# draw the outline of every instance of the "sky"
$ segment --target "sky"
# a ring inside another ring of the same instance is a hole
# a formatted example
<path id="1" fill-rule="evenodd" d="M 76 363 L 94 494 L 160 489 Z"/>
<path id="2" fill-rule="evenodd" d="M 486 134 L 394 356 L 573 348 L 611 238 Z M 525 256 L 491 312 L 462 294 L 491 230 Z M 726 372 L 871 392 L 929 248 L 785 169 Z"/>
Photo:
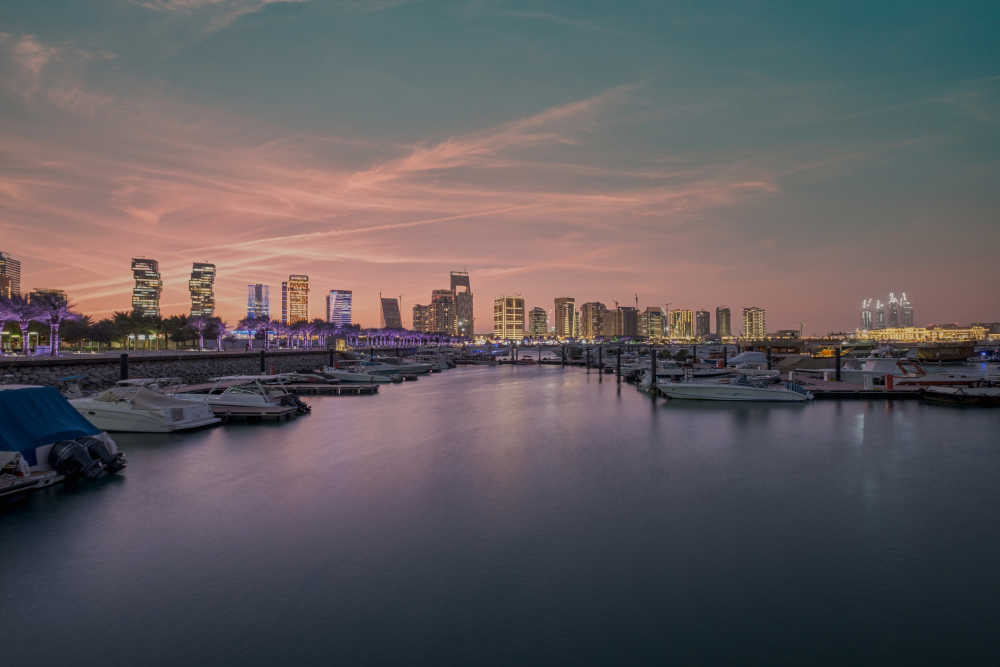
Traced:
<path id="1" fill-rule="evenodd" d="M 413 304 L 429 302 L 432 289 L 447 288 L 449 270 L 469 270 L 476 303 L 476 331 L 490 330 L 493 297 L 517 293 L 551 311 L 554 297 L 670 307 L 765 306 L 770 330 L 803 327 L 807 335 L 855 328 L 861 298 L 906 290 L 919 324 L 1000 320 L 1000 47 L 998 2 L 746 2 L 425 0 L 9 0 L 0 3 L 0 249 L 22 258 L 24 288 L 65 288 L 78 309 L 99 318 L 130 307 L 132 256 L 157 258 L 165 281 L 162 313 L 187 313 L 190 264 L 202 260 L 217 264 L 217 312 L 232 323 L 245 316 L 247 283 L 270 284 L 273 315 L 280 307 L 280 282 L 295 272 L 311 276 L 311 315 L 321 318 L 327 289 L 353 289 L 355 322 L 378 326 L 378 294 L 402 297 L 405 325 Z"/>

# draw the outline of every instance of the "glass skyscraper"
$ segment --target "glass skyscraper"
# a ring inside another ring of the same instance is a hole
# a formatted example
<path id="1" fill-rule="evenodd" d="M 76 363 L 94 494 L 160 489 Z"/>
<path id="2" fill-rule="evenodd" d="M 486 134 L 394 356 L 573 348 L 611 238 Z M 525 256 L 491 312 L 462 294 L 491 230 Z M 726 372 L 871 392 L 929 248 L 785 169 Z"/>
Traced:
<path id="1" fill-rule="evenodd" d="M 352 290 L 330 290 L 326 298 L 326 321 L 334 324 L 338 326 L 346 326 L 351 324 L 352 316 Z"/>
<path id="2" fill-rule="evenodd" d="M 159 300 L 163 285 L 156 260 L 145 258 L 132 258 L 131 266 L 135 283 L 132 295 L 132 310 L 144 317 L 160 317 Z"/>
<path id="3" fill-rule="evenodd" d="M 270 319 L 269 298 L 269 286 L 264 284 L 250 284 L 248 287 L 247 310 L 247 318 L 259 318 Z"/>
<path id="4" fill-rule="evenodd" d="M 215 264 L 195 262 L 193 266 L 189 284 L 189 289 L 191 297 L 191 309 L 190 313 L 192 317 L 213 317 L 215 302 L 214 295 L 214 283 L 216 272 Z"/>

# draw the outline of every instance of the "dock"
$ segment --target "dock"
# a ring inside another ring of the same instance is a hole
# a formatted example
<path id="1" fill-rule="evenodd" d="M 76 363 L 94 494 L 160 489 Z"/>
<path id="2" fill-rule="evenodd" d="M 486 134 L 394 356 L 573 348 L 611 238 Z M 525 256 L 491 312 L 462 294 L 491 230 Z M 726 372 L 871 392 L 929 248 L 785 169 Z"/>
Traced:
<path id="1" fill-rule="evenodd" d="M 861 384 L 833 381 L 815 381 L 796 378 L 796 382 L 812 393 L 816 400 L 827 399 L 895 400 L 912 400 L 919 399 L 921 394 L 919 387 L 899 387 L 889 390 L 882 388 L 866 388 Z"/>
<path id="2" fill-rule="evenodd" d="M 224 405 L 210 405 L 215 416 L 220 418 L 225 422 L 237 420 L 248 420 L 257 421 L 267 419 L 278 421 L 286 420 L 296 415 L 298 410 L 297 406 L 246 406 Z"/>

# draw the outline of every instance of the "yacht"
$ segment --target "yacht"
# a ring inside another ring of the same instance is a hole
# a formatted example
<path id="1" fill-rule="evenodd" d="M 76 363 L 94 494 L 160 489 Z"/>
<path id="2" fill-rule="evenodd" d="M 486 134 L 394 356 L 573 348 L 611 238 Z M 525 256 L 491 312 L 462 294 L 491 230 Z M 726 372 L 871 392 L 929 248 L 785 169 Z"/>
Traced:
<path id="1" fill-rule="evenodd" d="M 764 401 L 787 402 L 802 402 L 814 399 L 813 394 L 801 386 L 790 382 L 773 384 L 768 380 L 756 382 L 742 375 L 733 380 L 696 381 L 658 383 L 657 387 L 666 398 L 723 401 Z"/>
<path id="2" fill-rule="evenodd" d="M 207 405 L 217 413 L 225 413 L 230 412 L 225 408 L 252 408 L 261 412 L 278 411 L 292 406 L 299 415 L 310 411 L 310 407 L 279 385 L 264 385 L 257 378 L 241 379 L 218 380 L 204 384 L 180 386 L 173 389 L 170 396 L 179 400 L 197 402 Z"/>
<path id="3" fill-rule="evenodd" d="M 106 431 L 161 433 L 192 429 L 220 422 L 209 406 L 176 399 L 139 385 L 114 387 L 89 397 L 69 400 L 71 405 L 97 427 Z"/>
<path id="4" fill-rule="evenodd" d="M 122 471 L 127 466 L 127 459 L 111 438 L 77 412 L 55 388 L 26 385 L 0 385 L 0 497 L 17 495 L 65 481 L 90 480 Z"/>

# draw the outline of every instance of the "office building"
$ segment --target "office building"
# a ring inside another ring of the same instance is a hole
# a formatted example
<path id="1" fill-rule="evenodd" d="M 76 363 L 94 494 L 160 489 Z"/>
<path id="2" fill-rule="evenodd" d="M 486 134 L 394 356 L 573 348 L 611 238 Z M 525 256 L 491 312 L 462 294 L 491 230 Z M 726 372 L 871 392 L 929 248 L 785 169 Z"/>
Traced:
<path id="1" fill-rule="evenodd" d="M 132 258 L 131 267 L 135 283 L 132 294 L 132 310 L 143 317 L 160 317 L 159 301 L 163 285 L 156 260 L 145 258 Z"/>
<path id="2" fill-rule="evenodd" d="M 694 338 L 694 311 L 687 308 L 677 308 L 679 309 L 670 311 L 670 338 Z"/>
<path id="3" fill-rule="evenodd" d="M 528 328 L 527 326 L 528 335 L 533 338 L 548 338 L 548 331 L 547 312 L 542 308 L 536 306 L 529 311 L 528 318 Z"/>
<path id="4" fill-rule="evenodd" d="M 874 319 L 874 298 L 864 298 L 861 303 L 861 311 L 860 328 L 863 330 L 869 330 L 873 329 Z"/>
<path id="5" fill-rule="evenodd" d="M 887 328 L 900 328 L 901 317 L 900 306 L 899 300 L 893 292 L 890 292 L 888 300 L 887 317 Z"/>
<path id="6" fill-rule="evenodd" d="M 189 290 L 191 298 L 191 305 L 190 316 L 195 317 L 212 317 L 214 313 L 215 302 L 214 295 L 214 283 L 216 272 L 215 264 L 195 262 L 193 266 L 189 282 Z"/>
<path id="7" fill-rule="evenodd" d="M 882 329 L 886 328 L 886 313 L 885 304 L 876 298 L 874 314 L 874 329 Z"/>
<path id="8" fill-rule="evenodd" d="M 9 298 L 13 296 L 19 296 L 21 293 L 21 261 L 0 250 L 0 296 Z"/>
<path id="9" fill-rule="evenodd" d="M 711 332 L 710 321 L 710 311 L 698 310 L 695 314 L 695 337 L 700 338 L 705 338 L 709 336 Z"/>
<path id="10" fill-rule="evenodd" d="M 593 340 L 604 336 L 605 326 L 605 322 L 609 315 L 606 306 L 600 302 L 588 302 L 581 305 L 579 312 L 579 332 L 581 338 Z"/>
<path id="11" fill-rule="evenodd" d="M 575 304 L 575 299 L 571 297 L 559 297 L 554 300 L 555 310 L 554 309 L 555 333 L 558 338 L 571 338 L 575 336 L 577 332 L 577 314 Z"/>
<path id="12" fill-rule="evenodd" d="M 494 320 L 493 337 L 498 340 L 520 340 L 524 339 L 525 315 L 524 298 L 519 296 L 501 296 L 494 299 Z"/>
<path id="13" fill-rule="evenodd" d="M 269 295 L 269 286 L 264 284 L 248 284 L 247 311 L 247 318 L 266 319 L 270 320 Z"/>
<path id="14" fill-rule="evenodd" d="M 326 321 L 340 327 L 351 325 L 352 313 L 352 290 L 330 290 L 326 298 Z"/>
<path id="15" fill-rule="evenodd" d="M 643 313 L 639 316 L 639 337 L 651 340 L 657 340 L 661 339 L 665 336 L 666 326 L 666 319 L 662 308 L 658 307 L 647 307 Z"/>
<path id="16" fill-rule="evenodd" d="M 906 292 L 902 292 L 900 300 L 900 311 L 901 327 L 914 327 L 914 316 L 912 304 L 908 298 Z"/>
<path id="17" fill-rule="evenodd" d="M 432 331 L 432 307 L 429 305 L 422 305 L 418 304 L 413 306 L 412 313 L 412 330 L 425 333 Z"/>
<path id="18" fill-rule="evenodd" d="M 383 328 L 396 329 L 403 329 L 399 299 L 395 298 L 385 298 L 380 296 L 380 302 L 381 324 Z"/>
<path id="19" fill-rule="evenodd" d="M 620 337 L 638 338 L 638 309 L 633 306 L 618 306 L 615 312 L 615 334 Z"/>
<path id="20" fill-rule="evenodd" d="M 743 308 L 744 334 L 744 338 L 751 340 L 762 340 L 766 339 L 766 328 L 765 309 L 755 306 Z"/>
<path id="21" fill-rule="evenodd" d="M 474 305 L 468 272 L 451 271 L 450 276 L 451 290 L 454 296 L 456 319 L 456 326 L 455 335 L 463 337 L 472 337 L 474 333 Z"/>
<path id="22" fill-rule="evenodd" d="M 445 334 L 452 336 L 457 335 L 457 323 L 455 294 L 449 289 L 440 289 L 432 291 L 431 302 L 432 333 Z"/>
<path id="23" fill-rule="evenodd" d="M 68 298 L 65 291 L 60 289 L 36 288 L 31 291 L 28 297 L 30 303 L 40 298 L 53 297 L 64 305 L 68 304 Z"/>
<path id="24" fill-rule="evenodd" d="M 721 306 L 716 308 L 716 334 L 721 339 L 732 337 L 731 318 L 731 309 L 727 306 Z"/>
<path id="25" fill-rule="evenodd" d="M 309 275 L 291 274 L 287 280 L 281 284 L 282 298 L 282 324 L 291 325 L 300 322 L 309 321 Z"/>

